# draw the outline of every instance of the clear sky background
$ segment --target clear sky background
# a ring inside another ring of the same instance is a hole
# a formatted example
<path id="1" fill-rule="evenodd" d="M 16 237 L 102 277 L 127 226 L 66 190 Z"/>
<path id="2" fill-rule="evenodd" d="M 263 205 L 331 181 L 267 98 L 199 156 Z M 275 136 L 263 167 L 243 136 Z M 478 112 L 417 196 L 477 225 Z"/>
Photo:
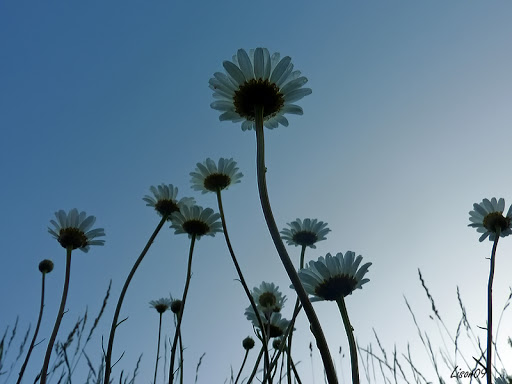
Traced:
<path id="1" fill-rule="evenodd" d="M 5 0 L 0 3 L 0 231 L 1 235 L 0 329 L 13 324 L 19 315 L 21 330 L 37 320 L 40 280 L 38 262 L 49 257 L 56 265 L 47 280 L 47 303 L 39 340 L 49 337 L 58 308 L 64 276 L 65 251 L 46 231 L 55 211 L 75 207 L 97 217 L 96 226 L 106 228 L 106 246 L 73 252 L 70 291 L 60 337 L 64 337 L 87 306 L 94 317 L 112 278 L 111 300 L 87 353 L 99 362 L 102 334 L 107 340 L 111 319 L 124 279 L 160 219 L 142 200 L 152 184 L 171 183 L 179 187 L 179 196 L 194 196 L 200 205 L 217 209 L 214 195 L 199 195 L 191 190 L 189 173 L 205 158 L 234 157 L 245 177 L 223 194 L 231 238 L 250 288 L 264 281 L 277 283 L 289 299 L 283 315 L 290 318 L 294 296 L 266 228 L 256 189 L 255 132 L 242 132 L 238 124 L 217 121 L 219 113 L 208 106 L 213 101 L 207 80 L 240 48 L 266 47 L 292 57 L 293 63 L 309 80 L 313 93 L 299 102 L 305 115 L 290 117 L 290 126 L 266 132 L 269 193 L 279 227 L 297 218 L 313 217 L 329 223 L 328 239 L 306 253 L 306 260 L 351 249 L 373 263 L 368 275 L 371 281 L 346 300 L 359 345 L 375 344 L 373 327 L 390 354 L 395 344 L 399 354 L 408 346 L 424 375 L 434 381 L 435 375 L 404 302 L 406 295 L 422 327 L 430 333 L 436 350 L 442 343 L 416 270 L 421 269 L 440 312 L 453 335 L 460 317 L 456 293 L 458 285 L 477 336 L 485 341 L 486 302 L 490 242 L 479 243 L 477 231 L 467 227 L 471 204 L 496 196 L 512 204 L 512 182 L 509 165 L 512 136 L 512 1 L 501 1 L 295 1 L 58 1 L 46 2 Z M 192 382 L 199 357 L 204 353 L 198 383 L 222 383 L 240 364 L 244 353 L 240 342 L 253 331 L 243 314 L 248 304 L 221 235 L 197 241 L 190 292 L 183 325 L 186 383 Z M 121 316 L 129 319 L 117 330 L 114 359 L 126 352 L 112 373 L 117 377 L 122 369 L 131 371 L 139 355 L 143 354 L 138 383 L 149 383 L 153 376 L 158 316 L 147 302 L 170 295 L 182 296 L 189 239 L 164 227 L 136 275 L 127 294 Z M 337 350 L 348 351 L 345 332 L 335 303 L 315 303 L 341 377 L 349 378 L 348 353 L 341 363 Z M 299 318 L 293 350 L 304 382 L 322 382 L 321 358 L 315 350 L 312 369 L 308 345 L 313 340 L 303 315 Z M 512 239 L 506 238 L 499 244 L 494 289 L 496 318 L 511 290 Z M 504 341 L 512 332 L 512 316 L 505 314 L 497 344 L 512 371 L 512 350 Z M 25 379 L 29 383 L 41 367 L 46 341 L 35 350 Z M 439 355 L 442 376 L 453 382 Z M 172 336 L 170 313 L 166 313 L 167 334 Z M 299 247 L 289 249 L 298 264 Z M 468 346 L 465 353 L 469 359 L 477 353 Z"/>

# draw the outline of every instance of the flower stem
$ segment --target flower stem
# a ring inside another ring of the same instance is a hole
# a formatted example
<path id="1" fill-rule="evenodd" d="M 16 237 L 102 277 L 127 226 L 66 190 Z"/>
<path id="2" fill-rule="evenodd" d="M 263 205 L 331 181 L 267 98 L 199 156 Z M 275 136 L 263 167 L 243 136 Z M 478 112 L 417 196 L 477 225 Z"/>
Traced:
<path id="1" fill-rule="evenodd" d="M 242 364 L 238 373 L 235 381 L 234 384 L 237 384 L 239 379 L 244 366 L 245 366 L 246 361 L 248 356 L 249 350 L 250 349 L 246 349 L 244 357 Z"/>
<path id="2" fill-rule="evenodd" d="M 292 320 L 291 318 L 290 326 L 291 328 L 288 339 L 288 351 L 287 366 L 288 384 L 291 384 L 291 380 L 290 369 L 292 364 L 291 353 L 291 349 L 293 333 L 293 327 L 297 316 L 299 312 L 298 310 L 300 303 L 297 296 L 296 300 Z M 306 246 L 302 244 L 301 250 L 300 263 L 299 270 L 304 268 L 304 261 Z"/>
<path id="3" fill-rule="evenodd" d="M 113 346 L 115 334 L 118 325 L 118 320 L 123 302 L 129 285 L 138 267 L 142 261 L 153 242 L 163 225 L 167 221 L 167 216 L 163 216 L 135 263 L 132 268 L 125 282 L 118 300 L 113 320 L 112 322 L 107 350 L 105 357 L 105 372 L 104 383 L 110 383 L 110 376 L 112 368 L 111 363 Z"/>
<path id="4" fill-rule="evenodd" d="M 152 383 L 156 384 L 157 372 L 158 368 L 159 354 L 160 345 L 161 335 L 162 314 L 164 313 L 159 313 L 159 325 L 158 336 L 157 349 L 156 360 L 154 378 L 154 382 Z"/>
<path id="5" fill-rule="evenodd" d="M 252 372 L 251 375 L 248 380 L 247 383 L 252 383 L 252 381 L 254 378 L 257 372 L 257 369 L 258 367 L 264 352 L 264 346 L 263 344 L 259 354 L 257 358 Z M 265 378 L 264 381 L 262 382 L 265 382 Z"/>
<path id="6" fill-rule="evenodd" d="M 72 248 L 66 248 L 66 265 L 65 278 L 63 290 L 60 307 L 50 339 L 47 348 L 43 365 L 41 372 L 40 384 L 46 384 L 47 377 L 47 373 L 51 355 L 55 341 L 63 316 L 68 292 L 70 276 L 70 272 L 71 258 Z"/>
<path id="7" fill-rule="evenodd" d="M 46 273 L 42 271 L 42 279 L 41 296 L 41 300 L 38 320 L 33 337 L 24 362 L 20 370 L 17 382 L 17 384 L 20 384 L 33 349 L 35 344 L 36 339 L 38 334 L 42 318 L 44 305 L 45 287 L 45 279 Z"/>
<path id="8" fill-rule="evenodd" d="M 351 326 L 346 307 L 345 302 L 343 297 L 336 300 L 341 314 L 349 342 L 351 360 L 352 376 L 352 384 L 359 384 L 358 359 L 357 354 L 357 350 L 355 340 L 353 333 L 353 327 Z"/>
<path id="9" fill-rule="evenodd" d="M 487 333 L 487 360 L 486 364 L 487 384 L 492 384 L 492 319 L 492 288 L 494 276 L 495 266 L 495 259 L 497 246 L 500 235 L 500 231 L 498 229 L 494 242 L 491 255 L 490 265 L 490 269 L 488 285 L 488 310 Z"/>
<path id="10" fill-rule="evenodd" d="M 253 298 L 247 285 L 244 277 L 235 255 L 234 251 L 231 244 L 227 228 L 223 207 L 220 188 L 216 191 L 219 210 L 221 216 L 221 220 L 223 231 L 227 246 L 231 256 L 234 265 L 237 272 L 245 293 L 249 300 L 252 308 L 256 316 L 259 326 L 259 327 L 262 332 L 264 340 L 268 339 L 266 336 L 266 331 L 258 309 L 257 308 Z M 265 361 L 269 363 L 268 349 L 266 346 L 264 351 L 265 355 Z"/>
<path id="11" fill-rule="evenodd" d="M 255 124 L 257 144 L 257 174 L 259 191 L 262 208 L 268 228 L 282 263 L 295 289 L 310 323 L 311 330 L 316 340 L 316 343 L 321 355 L 329 384 L 337 384 L 338 382 L 334 366 L 322 328 L 311 303 L 300 281 L 299 277 L 287 252 L 279 233 L 270 205 L 266 183 L 266 170 L 264 154 L 263 106 L 255 106 Z"/>
<path id="12" fill-rule="evenodd" d="M 169 384 L 172 384 L 174 381 L 174 364 L 175 358 L 178 339 L 178 335 L 180 334 L 181 327 L 183 314 L 192 273 L 191 269 L 192 267 L 192 258 L 196 236 L 194 233 L 191 237 L 191 241 L 189 253 L 187 272 L 186 280 L 184 289 L 180 311 L 177 317 L 177 324 L 176 328 L 172 347 L 171 352 L 170 363 L 169 380 Z M 180 369 L 183 370 L 183 358 L 181 355 L 181 360 Z"/>

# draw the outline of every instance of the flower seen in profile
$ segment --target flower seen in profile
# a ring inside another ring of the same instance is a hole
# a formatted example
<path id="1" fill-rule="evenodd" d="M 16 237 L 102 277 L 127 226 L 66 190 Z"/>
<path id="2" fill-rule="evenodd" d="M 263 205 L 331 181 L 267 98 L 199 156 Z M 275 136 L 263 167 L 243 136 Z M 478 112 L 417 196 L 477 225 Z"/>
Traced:
<path id="1" fill-rule="evenodd" d="M 355 253 L 351 251 L 347 251 L 344 255 L 338 252 L 335 257 L 328 253 L 325 257 L 321 257 L 316 261 L 310 261 L 308 266 L 302 269 L 298 273 L 299 277 L 307 293 L 313 295 L 313 301 L 322 300 L 337 300 L 350 294 L 357 288 L 362 288 L 362 285 L 369 281 L 367 278 L 363 279 L 369 267 L 373 263 L 367 263 L 358 268 L 362 260 L 362 255 L 355 257 Z"/>
<path id="2" fill-rule="evenodd" d="M 503 198 L 497 199 L 493 197 L 491 200 L 485 199 L 479 204 L 473 204 L 474 210 L 469 212 L 471 222 L 468 226 L 476 228 L 478 232 L 482 234 L 478 241 L 483 242 L 488 236 L 490 241 L 495 241 L 497 233 L 501 237 L 506 237 L 512 233 L 511 222 L 512 224 L 512 205 L 509 209 L 506 216 L 502 216 L 505 208 L 505 202 Z"/>
<path id="3" fill-rule="evenodd" d="M 222 225 L 219 220 L 220 214 L 216 213 L 210 208 L 203 209 L 202 207 L 195 205 L 191 206 L 183 205 L 181 211 L 173 213 L 171 217 L 172 224 L 171 228 L 175 229 L 175 234 L 187 233 L 190 239 L 193 235 L 198 241 L 203 235 L 214 236 L 216 232 L 222 232 Z"/>
<path id="4" fill-rule="evenodd" d="M 286 296 L 285 296 L 279 291 L 279 287 L 272 283 L 262 282 L 259 287 L 254 287 L 252 294 L 255 303 L 258 309 L 259 310 L 266 314 L 269 314 L 273 312 L 280 312 L 286 300 Z"/>
<path id="5" fill-rule="evenodd" d="M 305 247 L 316 248 L 315 243 L 326 239 L 325 235 L 331 230 L 327 226 L 328 224 L 316 219 L 311 219 L 307 218 L 302 221 L 298 218 L 287 225 L 291 228 L 286 228 L 281 231 L 282 239 L 286 241 L 288 245 L 303 246 Z"/>
<path id="6" fill-rule="evenodd" d="M 161 184 L 156 187 L 151 185 L 150 190 L 153 194 L 153 196 L 146 195 L 143 199 L 147 204 L 146 205 L 154 208 L 162 217 L 166 217 L 169 221 L 172 213 L 179 212 L 182 206 L 195 204 L 194 198 L 189 197 L 185 197 L 177 201 L 178 188 L 173 186 L 172 184 Z"/>
<path id="7" fill-rule="evenodd" d="M 159 314 L 161 314 L 165 312 L 169 309 L 171 308 L 172 303 L 170 299 L 168 298 L 159 298 L 161 299 L 149 301 L 149 303 L 151 307 L 156 309 Z"/>
<path id="8" fill-rule="evenodd" d="M 265 328 L 265 333 L 269 328 L 269 337 L 273 338 L 281 336 L 285 333 L 290 323 L 290 321 L 282 317 L 280 313 L 275 312 L 270 315 L 270 320 L 262 313 L 260 313 L 260 317 L 262 321 Z M 251 305 L 245 311 L 245 315 L 248 320 L 252 322 L 253 326 L 259 329 L 259 324 L 256 315 Z"/>
<path id="9" fill-rule="evenodd" d="M 104 245 L 105 240 L 96 240 L 97 237 L 105 236 L 104 229 L 102 228 L 91 229 L 97 219 L 93 216 L 88 216 L 84 211 L 80 212 L 75 208 L 66 213 L 63 209 L 55 213 L 57 221 L 51 219 L 50 222 L 54 228 L 48 227 L 48 231 L 54 238 L 58 240 L 62 247 L 73 250 L 78 248 L 84 252 L 88 252 L 90 245 Z"/>
<path id="10" fill-rule="evenodd" d="M 219 120 L 223 121 L 242 122 L 241 128 L 245 131 L 254 128 L 256 106 L 263 108 L 263 114 L 264 126 L 271 129 L 277 128 L 279 124 L 288 127 L 288 121 L 284 115 L 288 113 L 302 115 L 303 111 L 301 107 L 293 103 L 301 99 L 312 92 L 310 88 L 303 88 L 307 81 L 306 77 L 302 76 L 300 71 L 294 70 L 289 55 L 281 58 L 279 53 L 270 54 L 267 48 L 257 48 L 248 52 L 240 48 L 230 61 L 224 61 L 223 66 L 226 73 L 216 72 L 209 82 L 209 87 L 214 91 L 213 96 L 216 100 L 210 104 L 212 108 L 221 111 Z"/>
<path id="11" fill-rule="evenodd" d="M 192 177 L 191 181 L 193 190 L 201 191 L 204 194 L 208 192 L 215 192 L 226 189 L 233 184 L 239 183 L 243 175 L 242 173 L 238 171 L 237 163 L 232 159 L 220 158 L 217 165 L 212 159 L 208 158 L 202 163 L 197 163 L 195 171 L 190 173 Z"/>

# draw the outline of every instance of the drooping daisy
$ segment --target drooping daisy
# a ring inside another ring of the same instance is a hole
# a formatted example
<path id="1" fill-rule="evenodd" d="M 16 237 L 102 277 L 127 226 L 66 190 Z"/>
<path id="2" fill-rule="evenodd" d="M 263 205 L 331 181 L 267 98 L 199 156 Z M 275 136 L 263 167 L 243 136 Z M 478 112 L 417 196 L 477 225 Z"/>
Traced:
<path id="1" fill-rule="evenodd" d="M 183 205 L 181 211 L 173 213 L 171 217 L 172 224 L 171 228 L 175 229 L 175 234 L 187 233 L 190 239 L 193 235 L 198 241 L 203 235 L 214 236 L 216 232 L 222 232 L 222 226 L 219 221 L 220 215 L 216 213 L 210 208 L 203 209 L 202 207 L 195 205 L 191 206 Z"/>
<path id="2" fill-rule="evenodd" d="M 474 210 L 469 212 L 471 222 L 468 226 L 476 228 L 478 232 L 482 234 L 479 240 L 481 242 L 488 237 L 490 241 L 494 241 L 498 232 L 500 237 L 506 237 L 512 233 L 512 205 L 509 209 L 506 216 L 502 216 L 505 208 L 505 202 L 503 198 L 497 199 L 493 197 L 491 200 L 485 199 L 479 204 L 473 204 Z"/>
<path id="3" fill-rule="evenodd" d="M 151 185 L 150 190 L 153 194 L 153 196 L 146 195 L 142 198 L 147 204 L 145 205 L 153 207 L 162 217 L 165 216 L 169 220 L 172 213 L 177 212 L 185 205 L 191 205 L 195 204 L 194 198 L 189 197 L 185 197 L 177 201 L 178 188 L 173 186 L 172 184 L 161 184 L 156 187 Z"/>
<path id="4" fill-rule="evenodd" d="M 73 250 L 77 248 L 84 252 L 88 252 L 90 245 L 104 245 L 105 240 L 94 240 L 98 237 L 105 236 L 104 229 L 102 228 L 91 229 L 96 220 L 95 216 L 89 216 L 83 211 L 79 213 L 77 209 L 75 208 L 70 210 L 68 214 L 62 209 L 55 213 L 57 220 L 50 220 L 50 223 L 55 227 L 53 228 L 48 227 L 48 231 L 54 238 L 58 240 L 62 247 Z"/>
<path id="5" fill-rule="evenodd" d="M 325 257 L 321 257 L 316 261 L 310 261 L 308 266 L 298 272 L 301 281 L 306 292 L 314 296 L 312 300 L 327 300 L 334 301 L 351 294 L 356 288 L 362 288 L 362 285 L 369 281 L 367 278 L 363 279 L 369 267 L 373 263 L 367 263 L 358 268 L 362 260 L 361 254 L 356 258 L 354 252 L 347 251 L 345 255 L 338 253 L 333 257 L 329 252 Z"/>
<path id="6" fill-rule="evenodd" d="M 288 245 L 303 246 L 308 246 L 313 249 L 316 248 L 315 243 L 326 239 L 325 235 L 331 230 L 327 226 L 328 224 L 318 220 L 307 218 L 302 221 L 298 218 L 294 221 L 288 223 L 289 229 L 287 227 L 281 231 L 282 239 L 286 241 Z"/>
<path id="7" fill-rule="evenodd" d="M 165 312 L 169 309 L 171 308 L 172 303 L 170 299 L 168 298 L 161 298 L 157 300 L 153 300 L 149 302 L 150 306 L 151 307 L 156 309 L 159 314 L 161 314 Z"/>
<path id="8" fill-rule="evenodd" d="M 270 315 L 270 321 L 265 317 L 263 313 L 260 313 L 260 317 L 262 321 L 265 328 L 266 333 L 268 328 L 269 331 L 269 337 L 273 338 L 281 336 L 285 333 L 290 323 L 290 321 L 282 317 L 280 313 L 275 312 Z M 251 305 L 245 311 L 245 315 L 248 320 L 252 322 L 253 326 L 259 329 L 259 324 L 255 313 Z"/>
<path id="9" fill-rule="evenodd" d="M 286 300 L 286 296 L 285 296 L 279 291 L 279 287 L 272 283 L 262 282 L 259 287 L 254 287 L 252 294 L 255 303 L 258 309 L 264 313 L 269 314 L 273 312 L 280 312 Z"/>
<path id="10" fill-rule="evenodd" d="M 237 162 L 232 159 L 220 158 L 217 165 L 212 159 L 208 158 L 202 163 L 197 163 L 195 171 L 190 173 L 192 177 L 191 181 L 193 190 L 201 191 L 204 194 L 208 192 L 216 192 L 227 188 L 233 184 L 240 183 L 240 180 L 243 176 L 242 172 L 238 172 Z"/>
<path id="11" fill-rule="evenodd" d="M 303 88 L 307 81 L 307 77 L 301 76 L 301 71 L 293 71 L 293 65 L 289 56 L 281 58 L 279 53 L 270 54 L 267 48 L 257 48 L 248 52 L 240 48 L 230 61 L 223 61 L 223 67 L 227 73 L 216 72 L 209 82 L 210 88 L 214 91 L 213 96 L 217 100 L 211 103 L 211 107 L 222 112 L 218 120 L 225 121 L 242 122 L 241 127 L 243 131 L 254 129 L 255 113 L 255 106 L 263 107 L 263 114 L 264 126 L 271 129 L 277 128 L 279 124 L 288 127 L 288 120 L 284 117 L 286 113 L 302 115 L 303 111 L 301 107 L 292 103 L 301 99 L 312 92 L 310 88 Z"/>

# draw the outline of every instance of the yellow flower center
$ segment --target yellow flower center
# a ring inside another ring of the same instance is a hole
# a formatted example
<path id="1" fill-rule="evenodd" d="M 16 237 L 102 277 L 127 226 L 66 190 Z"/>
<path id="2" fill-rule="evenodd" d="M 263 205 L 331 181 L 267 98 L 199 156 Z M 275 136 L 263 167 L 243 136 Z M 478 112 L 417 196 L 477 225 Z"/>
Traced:
<path id="1" fill-rule="evenodd" d="M 275 295 L 269 292 L 265 292 L 259 296 L 259 303 L 263 308 L 267 309 L 271 309 L 273 310 L 277 303 L 277 299 Z"/>
<path id="2" fill-rule="evenodd" d="M 357 284 L 357 281 L 354 277 L 346 275 L 337 275 L 339 276 L 332 277 L 318 285 L 315 290 L 315 295 L 316 295 L 326 300 L 334 301 L 351 293 L 355 288 Z"/>
<path id="3" fill-rule="evenodd" d="M 207 234 L 210 229 L 208 225 L 204 222 L 196 219 L 192 219 L 194 220 L 189 220 L 183 223 L 182 227 L 183 227 L 184 231 L 191 235 L 201 236 Z"/>
<path id="4" fill-rule="evenodd" d="M 499 230 L 501 232 L 510 227 L 511 219 L 503 216 L 502 212 L 492 212 L 485 216 L 483 223 L 484 227 L 489 231 L 495 233 Z"/>
<path id="5" fill-rule="evenodd" d="M 293 241 L 298 244 L 304 246 L 310 246 L 314 244 L 314 243 L 318 241 L 318 238 L 316 234 L 312 232 L 308 231 L 299 231 L 293 235 Z"/>
<path id="6" fill-rule="evenodd" d="M 204 186 L 207 190 L 215 192 L 218 190 L 222 190 L 229 186 L 231 182 L 231 181 L 230 177 L 225 174 L 218 173 L 214 173 L 206 177 L 204 181 Z"/>
<path id="7" fill-rule="evenodd" d="M 174 212 L 180 211 L 178 206 L 177 203 L 172 200 L 168 199 L 164 199 L 166 200 L 159 200 L 155 205 L 155 210 L 161 214 L 163 216 L 171 217 L 169 216 Z"/>
<path id="8" fill-rule="evenodd" d="M 284 98 L 276 84 L 262 79 L 251 79 L 240 86 L 233 98 L 233 102 L 237 113 L 248 120 L 254 121 L 255 117 L 255 106 L 259 106 L 263 107 L 264 119 L 268 118 L 276 114 L 284 106 Z"/>
<path id="9" fill-rule="evenodd" d="M 62 247 L 67 249 L 69 248 L 73 249 L 82 248 L 87 246 L 87 240 L 88 240 L 83 231 L 76 228 L 62 228 L 59 232 L 59 236 L 58 240 Z"/>

